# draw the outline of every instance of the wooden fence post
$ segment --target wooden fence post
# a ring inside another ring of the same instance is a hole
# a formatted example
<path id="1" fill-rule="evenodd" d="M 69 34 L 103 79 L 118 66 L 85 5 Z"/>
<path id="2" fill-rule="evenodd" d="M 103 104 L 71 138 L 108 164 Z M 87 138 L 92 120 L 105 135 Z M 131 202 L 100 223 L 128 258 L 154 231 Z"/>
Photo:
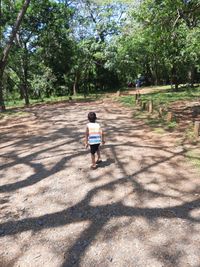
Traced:
<path id="1" fill-rule="evenodd" d="M 146 110 L 146 102 L 142 102 L 141 110 L 142 108 L 142 110 Z"/>
<path id="2" fill-rule="evenodd" d="M 141 99 L 141 95 L 137 93 L 135 95 L 135 100 L 137 100 Z"/>
<path id="3" fill-rule="evenodd" d="M 151 99 L 149 102 L 148 109 L 149 113 L 152 113 L 153 111 L 153 101 Z"/>
<path id="4" fill-rule="evenodd" d="M 195 121 L 194 125 L 194 129 L 195 137 L 199 138 L 197 137 L 199 137 L 200 129 L 200 121 Z"/>
<path id="5" fill-rule="evenodd" d="M 120 90 L 119 89 L 116 93 L 116 97 L 119 97 L 121 93 L 120 94 Z"/>
<path id="6" fill-rule="evenodd" d="M 168 112 L 167 115 L 167 122 L 171 122 L 172 121 L 174 116 L 173 117 L 173 112 Z"/>
<path id="7" fill-rule="evenodd" d="M 159 117 L 162 118 L 163 114 L 163 108 L 161 107 L 159 107 L 158 114 L 159 112 Z"/>
<path id="8" fill-rule="evenodd" d="M 142 101 L 139 97 L 138 102 L 138 103 L 141 107 L 142 105 Z"/>

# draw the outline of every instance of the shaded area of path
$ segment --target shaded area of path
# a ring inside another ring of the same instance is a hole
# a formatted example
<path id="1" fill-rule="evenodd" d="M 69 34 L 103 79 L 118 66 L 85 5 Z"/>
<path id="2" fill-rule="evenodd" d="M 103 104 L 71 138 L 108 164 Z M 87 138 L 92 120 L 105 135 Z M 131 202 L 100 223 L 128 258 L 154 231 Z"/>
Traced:
<path id="1" fill-rule="evenodd" d="M 162 136 L 153 134 L 142 122 L 133 120 L 130 110 L 108 100 L 102 103 L 76 104 L 71 106 L 65 103 L 58 105 L 30 109 L 33 120 L 25 118 L 18 121 L 18 127 L 13 132 L 11 127 L 2 126 L 0 150 L 0 207 L 1 211 L 0 220 L 1 259 L 0 266 L 60 266 L 64 267 L 77 266 L 153 266 L 175 266 L 179 267 L 191 266 L 198 267 L 200 260 L 199 250 L 200 244 L 200 175 L 184 159 L 185 148 L 176 144 L 173 135 Z M 106 144 L 102 149 L 104 162 L 94 171 L 89 171 L 90 157 L 88 151 L 84 149 L 82 141 L 87 114 L 91 110 L 96 111 L 101 123 L 106 130 Z"/>

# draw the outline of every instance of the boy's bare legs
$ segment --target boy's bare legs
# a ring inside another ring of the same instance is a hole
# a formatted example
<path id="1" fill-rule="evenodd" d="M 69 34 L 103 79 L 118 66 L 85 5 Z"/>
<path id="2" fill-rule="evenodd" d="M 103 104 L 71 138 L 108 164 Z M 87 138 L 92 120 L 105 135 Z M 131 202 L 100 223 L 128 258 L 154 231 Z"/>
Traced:
<path id="1" fill-rule="evenodd" d="M 101 162 L 102 161 L 101 158 L 100 149 L 98 147 L 97 154 L 97 162 Z"/>
<path id="2" fill-rule="evenodd" d="M 90 167 L 95 168 L 96 167 L 95 156 L 95 154 L 91 154 L 92 166 Z"/>

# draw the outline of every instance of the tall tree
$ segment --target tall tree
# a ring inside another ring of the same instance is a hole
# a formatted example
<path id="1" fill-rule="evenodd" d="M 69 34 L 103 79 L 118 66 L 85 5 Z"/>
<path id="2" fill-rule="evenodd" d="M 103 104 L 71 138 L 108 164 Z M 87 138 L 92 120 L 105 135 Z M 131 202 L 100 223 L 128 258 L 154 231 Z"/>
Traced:
<path id="1" fill-rule="evenodd" d="M 75 0 L 72 4 L 76 11 L 74 19 L 72 25 L 74 30 L 73 32 L 78 44 L 85 56 L 90 58 L 93 66 L 89 76 L 85 75 L 86 79 L 81 81 L 85 85 L 91 82 L 93 83 L 91 87 L 94 87 L 99 89 L 111 87 L 115 86 L 115 72 L 106 66 L 110 65 L 107 64 L 110 59 L 107 52 L 107 48 L 112 41 L 115 36 L 120 34 L 120 29 L 124 22 L 124 16 L 126 5 L 122 3 L 114 1 L 93 1 L 83 0 L 79 1 Z M 75 75 L 77 75 L 79 71 L 83 73 L 84 71 L 80 68 L 78 68 L 78 72 L 74 72 Z M 84 65 L 85 60 L 82 56 L 83 63 L 79 61 L 79 65 Z M 79 77 L 84 76 L 80 72 Z M 74 77 L 75 85 L 76 83 L 76 78 Z M 81 80 L 79 78 L 79 83 Z"/>
<path id="2" fill-rule="evenodd" d="M 143 72 L 150 79 L 153 84 L 158 84 L 171 81 L 175 85 L 175 89 L 177 89 L 180 82 L 186 82 L 187 72 L 191 73 L 190 76 L 191 84 L 192 82 L 192 71 L 199 63 L 199 34 L 200 8 L 198 0 L 191 1 L 175 0 L 143 0 L 140 4 L 132 7 L 128 21 L 130 23 L 126 25 L 123 36 L 119 40 L 119 46 L 123 49 L 118 49 L 121 60 L 120 64 L 118 64 L 119 68 L 122 66 L 129 70 L 129 74 L 139 72 L 139 73 Z"/>
<path id="3" fill-rule="evenodd" d="M 4 72 L 7 62 L 10 50 L 13 44 L 13 42 L 15 38 L 21 24 L 27 9 L 29 5 L 31 0 L 25 0 L 23 5 L 18 15 L 15 23 L 12 29 L 8 42 L 5 47 L 3 51 L 2 55 L 0 59 L 0 109 L 1 111 L 5 111 L 5 106 L 3 94 L 3 76 Z"/>

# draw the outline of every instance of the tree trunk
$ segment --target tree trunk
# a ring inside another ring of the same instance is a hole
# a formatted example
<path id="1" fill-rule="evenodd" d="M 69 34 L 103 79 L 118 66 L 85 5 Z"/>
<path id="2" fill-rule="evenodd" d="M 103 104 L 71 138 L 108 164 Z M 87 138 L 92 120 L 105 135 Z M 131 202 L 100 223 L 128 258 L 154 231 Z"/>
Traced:
<path id="1" fill-rule="evenodd" d="M 28 68 L 27 59 L 27 55 L 26 53 L 24 60 L 22 57 L 22 64 L 23 80 L 23 93 L 24 95 L 25 105 L 29 105 L 30 104 L 29 102 L 28 87 Z"/>
<path id="2" fill-rule="evenodd" d="M 159 82 L 158 79 L 159 79 L 158 76 L 158 70 L 157 61 L 155 61 L 154 68 L 155 82 L 156 87 L 157 86 Z"/>
<path id="3" fill-rule="evenodd" d="M 5 110 L 5 106 L 3 96 L 3 84 L 2 80 L 4 72 L 6 66 L 9 53 L 12 46 L 18 30 L 21 24 L 23 18 L 29 5 L 31 0 L 25 0 L 21 10 L 20 11 L 17 17 L 16 21 L 14 25 L 7 44 L 3 51 L 2 56 L 0 60 L 0 98 L 0 107 L 3 112 Z"/>
<path id="4" fill-rule="evenodd" d="M 175 87 L 175 91 L 178 91 L 178 88 L 179 84 L 176 76 L 174 79 Z"/>
<path id="5" fill-rule="evenodd" d="M 5 111 L 6 110 L 3 96 L 3 82 L 1 78 L 0 81 L 0 111 Z"/>
<path id="6" fill-rule="evenodd" d="M 192 89 L 194 86 L 194 74 L 195 70 L 194 72 L 194 66 L 192 66 L 188 72 L 188 77 L 189 83 Z"/>
<path id="7" fill-rule="evenodd" d="M 22 50 L 24 52 L 20 54 L 20 65 L 21 73 L 19 76 L 21 81 L 20 92 L 20 97 L 25 100 L 25 105 L 29 105 L 28 85 L 28 53 L 27 44 L 31 35 L 29 35 L 29 37 L 25 42 L 21 41 L 19 32 L 16 35 L 16 39 L 19 46 Z"/>
<path id="8" fill-rule="evenodd" d="M 23 92 L 25 103 L 25 105 L 29 105 L 30 104 L 29 100 L 28 91 L 27 83 L 25 81 L 22 86 Z"/>
<path id="9" fill-rule="evenodd" d="M 152 84 L 154 85 L 158 85 L 158 81 L 157 72 L 156 68 L 157 68 L 155 64 L 155 62 L 151 64 L 151 68 L 152 78 Z"/>
<path id="10" fill-rule="evenodd" d="M 24 98 L 24 97 L 23 84 L 22 86 L 21 84 L 19 89 L 20 91 L 20 100 L 23 100 Z"/>
<path id="11" fill-rule="evenodd" d="M 73 95 L 76 96 L 77 94 L 77 89 L 76 91 L 77 86 L 78 76 L 77 72 L 75 75 L 75 78 L 73 86 Z"/>
<path id="12" fill-rule="evenodd" d="M 152 85 L 153 78 L 151 77 L 153 76 L 152 73 L 151 68 L 149 63 L 149 59 L 147 57 L 145 67 L 145 74 L 146 82 L 147 84 L 145 85 Z"/>
<path id="13" fill-rule="evenodd" d="M 178 79 L 176 69 L 173 65 L 171 72 L 171 84 L 174 84 L 175 86 L 174 90 L 177 91 L 178 91 L 178 84 L 179 86 Z"/>

